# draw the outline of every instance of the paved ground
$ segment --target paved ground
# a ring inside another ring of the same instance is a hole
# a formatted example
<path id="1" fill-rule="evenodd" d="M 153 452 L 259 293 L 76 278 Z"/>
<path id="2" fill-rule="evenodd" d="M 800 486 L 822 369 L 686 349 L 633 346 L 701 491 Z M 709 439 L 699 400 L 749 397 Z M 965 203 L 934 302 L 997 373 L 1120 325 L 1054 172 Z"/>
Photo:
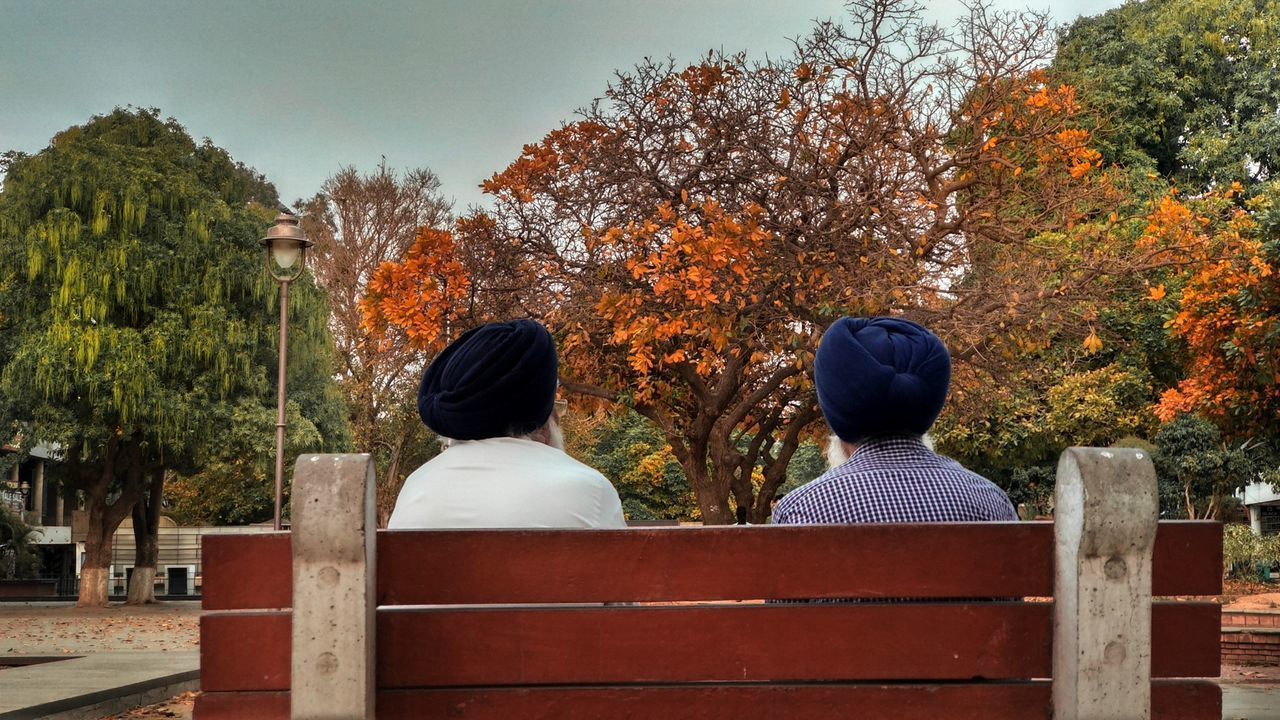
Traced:
<path id="1" fill-rule="evenodd" d="M 1223 720 L 1280 720 L 1280 685 L 1251 685 L 1229 686 L 1224 685 L 1223 690 L 1224 705 L 1223 710 Z"/>
<path id="2" fill-rule="evenodd" d="M 0 717 L 41 717 L 92 718 L 110 715 L 143 703 L 153 703 L 198 687 L 199 656 L 196 650 L 178 651 L 142 651 L 100 652 L 58 661 L 0 670 Z"/>
<path id="3" fill-rule="evenodd" d="M 179 696 L 157 708 L 122 715 L 131 720 L 190 717 L 189 702 L 180 699 L 184 692 L 196 688 L 195 674 L 198 670 L 198 602 L 168 602 L 144 607 L 113 606 L 105 609 L 76 609 L 72 603 L 0 603 L 0 656 L 68 657 L 60 661 L 0 669 L 0 717 L 19 708 L 46 705 L 70 697 L 79 697 L 85 708 L 52 716 L 79 719 L 108 717 L 141 703 L 152 703 Z M 121 701 L 119 688 L 132 685 L 137 689 L 128 693 L 135 701 Z"/>

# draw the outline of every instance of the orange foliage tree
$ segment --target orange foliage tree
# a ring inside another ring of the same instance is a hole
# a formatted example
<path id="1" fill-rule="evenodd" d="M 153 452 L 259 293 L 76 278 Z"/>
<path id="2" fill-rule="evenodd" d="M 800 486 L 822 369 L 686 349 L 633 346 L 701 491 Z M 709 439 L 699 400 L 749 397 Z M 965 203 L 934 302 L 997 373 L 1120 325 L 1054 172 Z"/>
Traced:
<path id="1" fill-rule="evenodd" d="M 560 338 L 563 387 L 586 396 L 628 405 L 657 424 L 690 481 L 705 522 L 732 523 L 734 505 L 761 522 L 802 438 L 817 431 L 819 417 L 810 375 L 814 349 L 827 324 L 844 314 L 894 314 L 918 320 L 942 333 L 962 364 L 1005 342 L 1014 323 L 1030 334 L 1050 302 L 1085 289 L 1106 263 L 1073 238 L 1102 215 L 1109 189 L 1081 125 L 1073 92 L 1036 69 L 1051 48 L 1042 16 L 990 14 L 980 5 L 956 35 L 923 23 L 921 9 L 905 2 L 852 2 L 848 28 L 824 22 L 785 59 L 760 64 L 716 53 L 688 69 L 651 61 L 617 77 L 602 101 L 583 111 L 581 119 L 549 134 L 484 184 L 495 199 L 494 212 L 460 221 L 452 242 L 412 250 L 404 263 L 387 266 L 367 305 L 371 323 L 436 339 L 444 325 L 524 313 L 543 319 Z M 445 299 L 431 263 L 457 262 L 470 281 L 466 293 Z M 1070 239 L 1038 240 L 1048 229 Z"/>
<path id="2" fill-rule="evenodd" d="M 1238 204 L 1239 185 L 1229 190 L 1210 193 L 1190 203 L 1168 198 L 1153 212 L 1148 230 L 1152 241 L 1172 246 L 1204 247 L 1213 253 L 1197 265 L 1182 289 L 1177 312 L 1167 324 L 1172 335 L 1185 341 L 1189 354 L 1185 379 L 1163 394 L 1156 412 L 1165 422 L 1188 412 L 1212 419 L 1233 437 L 1248 438 L 1277 433 L 1280 408 L 1280 244 L 1273 233 L 1260 232 L 1257 213 L 1271 213 L 1277 188 Z"/>

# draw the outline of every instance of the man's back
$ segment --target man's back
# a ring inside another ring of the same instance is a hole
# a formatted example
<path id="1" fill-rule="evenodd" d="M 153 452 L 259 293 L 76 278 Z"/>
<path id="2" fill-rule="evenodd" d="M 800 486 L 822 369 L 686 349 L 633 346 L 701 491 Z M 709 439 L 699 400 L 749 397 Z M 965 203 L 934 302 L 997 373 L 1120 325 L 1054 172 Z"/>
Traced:
<path id="1" fill-rule="evenodd" d="M 859 446 L 848 461 L 787 495 L 774 509 L 774 523 L 807 524 L 947 522 L 986 521 L 1013 521 L 1019 518 L 1004 492 L 986 479 L 965 469 L 957 462 L 935 454 L 917 437 L 895 437 L 871 440 Z"/>
<path id="2" fill-rule="evenodd" d="M 601 474 L 557 449 L 538 442 L 518 438 L 502 437 L 482 440 L 455 442 L 446 450 L 411 474 L 406 481 L 387 527 L 392 528 L 616 528 L 625 527 L 620 502 L 615 489 Z"/>

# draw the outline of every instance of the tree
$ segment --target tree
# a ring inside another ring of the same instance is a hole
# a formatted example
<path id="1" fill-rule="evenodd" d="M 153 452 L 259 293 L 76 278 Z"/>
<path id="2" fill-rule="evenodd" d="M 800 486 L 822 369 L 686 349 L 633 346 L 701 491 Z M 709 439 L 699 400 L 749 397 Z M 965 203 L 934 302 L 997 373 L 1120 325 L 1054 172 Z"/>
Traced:
<path id="1" fill-rule="evenodd" d="M 274 354 L 275 337 L 269 321 L 274 286 L 261 269 L 262 252 L 257 242 L 278 204 L 271 186 L 209 142 L 195 143 L 175 120 L 162 120 L 156 110 L 118 110 L 58 134 L 43 152 L 10 160 L 0 197 L 0 241 L 5 251 L 0 273 L 0 328 L 7 340 L 0 362 L 0 423 L 26 438 L 58 445 L 68 483 L 84 494 L 89 517 L 79 603 L 105 605 L 112 534 L 145 495 L 145 513 L 155 514 L 162 491 L 148 486 L 162 481 L 166 468 L 189 473 L 214 449 L 235 405 L 246 398 L 267 399 L 271 387 L 263 357 Z M 324 350 L 328 342 L 323 323 L 304 319 L 322 304 L 309 282 L 296 283 L 298 320 L 290 350 L 297 357 Z M 144 542 L 133 579 L 143 588 L 150 587 L 156 566 Z"/>
<path id="2" fill-rule="evenodd" d="M 1156 453 L 1154 459 L 1157 472 L 1161 478 L 1174 481 L 1181 487 L 1187 519 L 1219 519 L 1223 500 L 1258 478 L 1258 467 L 1243 446 L 1234 447 L 1223 441 L 1217 427 L 1207 420 L 1189 415 L 1183 415 L 1166 424 L 1155 437 Z"/>
<path id="3" fill-rule="evenodd" d="M 0 504 L 0 579 L 32 577 L 38 566 L 38 556 L 36 552 L 36 529 L 26 524 L 18 513 L 13 512 L 6 506 Z"/>
<path id="4" fill-rule="evenodd" d="M 365 176 L 348 166 L 326 180 L 318 195 L 300 205 L 304 212 L 303 228 L 316 243 L 311 265 L 318 284 L 327 292 L 331 305 L 330 328 L 337 346 L 337 379 L 347 405 L 356 447 L 373 454 L 378 463 L 378 503 L 380 524 L 385 524 L 407 471 L 429 458 L 434 443 L 414 412 L 416 379 L 423 369 L 422 354 L 402 333 L 383 333 L 376 342 L 363 325 L 360 303 L 375 272 L 385 262 L 401 260 L 423 229 L 446 227 L 450 219 L 450 204 L 439 195 L 439 179 L 427 169 L 412 170 L 401 176 L 383 163 L 372 173 Z"/>
<path id="5" fill-rule="evenodd" d="M 201 462 L 195 472 L 175 477 L 169 484 L 166 495 L 173 517 L 183 524 L 244 525 L 271 520 L 274 512 L 274 436 L 263 429 L 274 426 L 276 410 L 254 399 L 243 399 L 231 409 L 228 423 L 217 432 L 219 447 Z M 285 458 L 295 458 L 303 452 L 330 449 L 316 425 L 304 415 L 297 401 L 291 399 L 286 406 L 286 431 Z M 284 502 L 288 506 L 290 486 L 286 482 Z M 336 446 L 333 451 L 346 450 Z"/>
<path id="6" fill-rule="evenodd" d="M 441 328 L 483 321 L 468 303 L 474 297 L 544 319 L 561 339 L 563 388 L 631 408 L 657 425 L 694 491 L 706 523 L 733 522 L 733 506 L 748 508 L 751 521 L 762 522 L 791 460 L 820 417 L 809 376 L 814 349 L 825 326 L 842 314 L 896 314 L 919 320 L 944 335 L 959 362 L 974 361 L 1055 319 L 1046 306 L 1095 287 L 1105 268 L 1121 271 L 1110 245 L 1088 242 L 1111 190 L 1076 118 L 1082 112 L 1071 90 L 1037 69 L 1050 49 L 1043 16 L 993 14 L 980 5 L 955 34 L 923 22 L 923 9 L 907 2 L 851 2 L 850 29 L 821 23 L 790 57 L 758 64 L 715 53 L 688 69 L 651 61 L 617 77 L 602 101 L 583 111 L 581 119 L 552 132 L 484 185 L 497 203 L 491 216 L 468 218 L 424 250 L 413 249 L 370 297 L 372 321 L 438 338 Z M 467 280 L 468 288 L 438 280 L 452 260 Z M 469 259 L 478 256 L 505 259 L 496 275 Z M 413 294 L 424 278 L 434 278 L 426 303 Z"/>
<path id="7" fill-rule="evenodd" d="M 1280 196 L 1280 186 L 1273 184 L 1241 206 L 1236 204 L 1238 190 L 1209 194 L 1185 203 L 1171 198 L 1153 216 L 1151 234 L 1176 238 L 1194 237 L 1219 250 L 1217 256 L 1196 266 L 1180 289 L 1176 309 L 1167 323 L 1172 336 L 1185 344 L 1188 354 L 1184 379 L 1163 394 L 1155 411 L 1166 423 L 1185 413 L 1194 413 L 1215 422 L 1235 441 L 1254 439 L 1271 444 L 1271 452 L 1280 456 L 1280 352 L 1280 257 L 1275 205 Z"/>
<path id="8" fill-rule="evenodd" d="M 603 473 L 618 490 L 627 520 L 699 520 L 696 502 L 688 481 L 661 432 L 646 418 L 625 409 L 620 412 L 604 416 L 603 422 L 595 423 L 583 461 Z"/>
<path id="9" fill-rule="evenodd" d="M 1152 169 L 1192 190 L 1239 181 L 1245 185 L 1276 178 L 1280 168 L 1280 120 L 1274 111 L 1280 103 L 1280 79 L 1274 71 L 1280 61 L 1280 5 L 1274 0 L 1149 0 L 1126 3 L 1099 16 L 1079 18 L 1063 33 L 1053 65 L 1079 87 L 1109 120 L 1101 133 L 1100 145 L 1109 160 Z"/>
<path id="10" fill-rule="evenodd" d="M 1052 433 L 1058 446 L 1109 446 L 1126 436 L 1150 437 L 1157 423 L 1150 407 L 1153 396 L 1150 381 L 1139 370 L 1114 363 L 1098 369 L 1069 374 L 1048 390 L 1047 430 Z"/>

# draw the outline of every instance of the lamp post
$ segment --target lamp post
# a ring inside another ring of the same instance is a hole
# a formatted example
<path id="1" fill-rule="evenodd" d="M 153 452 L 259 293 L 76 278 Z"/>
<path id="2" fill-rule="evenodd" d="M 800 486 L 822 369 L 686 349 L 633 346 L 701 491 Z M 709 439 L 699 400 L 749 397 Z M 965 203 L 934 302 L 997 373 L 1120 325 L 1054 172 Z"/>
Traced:
<path id="1" fill-rule="evenodd" d="M 315 243 L 307 239 L 296 216 L 287 212 L 281 212 L 260 243 L 268 250 L 266 261 L 268 271 L 280 287 L 280 332 L 278 374 L 278 392 L 276 434 L 274 529 L 278 531 L 282 529 L 282 514 L 285 428 L 288 303 L 289 284 L 300 276 L 305 266 L 307 249 Z"/>

